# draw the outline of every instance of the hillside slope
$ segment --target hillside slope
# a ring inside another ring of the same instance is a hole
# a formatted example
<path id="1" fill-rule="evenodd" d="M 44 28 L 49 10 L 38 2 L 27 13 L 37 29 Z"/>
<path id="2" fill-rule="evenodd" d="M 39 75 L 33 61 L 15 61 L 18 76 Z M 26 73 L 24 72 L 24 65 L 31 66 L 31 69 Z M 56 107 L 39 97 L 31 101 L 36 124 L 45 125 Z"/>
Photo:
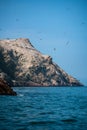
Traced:
<path id="1" fill-rule="evenodd" d="M 53 62 L 51 57 L 47 55 L 43 55 L 42 53 L 35 49 L 28 39 L 20 38 L 19 39 L 11 40 L 0 40 L 0 77 L 4 79 L 12 85 L 15 86 L 82 86 L 82 84 L 77 80 L 71 76 L 69 75 L 56 64 Z"/>

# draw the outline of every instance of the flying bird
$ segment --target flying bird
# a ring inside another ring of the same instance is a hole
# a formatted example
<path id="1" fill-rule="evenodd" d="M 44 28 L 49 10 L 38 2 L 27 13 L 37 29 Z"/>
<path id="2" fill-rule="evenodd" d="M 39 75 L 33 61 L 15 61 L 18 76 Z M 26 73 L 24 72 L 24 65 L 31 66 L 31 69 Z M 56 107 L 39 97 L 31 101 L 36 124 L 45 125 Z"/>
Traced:
<path id="1" fill-rule="evenodd" d="M 54 48 L 54 51 L 56 51 L 56 48 Z"/>
<path id="2" fill-rule="evenodd" d="M 67 45 L 71 42 L 67 41 L 66 44 Z"/>
<path id="3" fill-rule="evenodd" d="M 84 22 L 80 23 L 83 25 L 86 23 Z"/>
<path id="4" fill-rule="evenodd" d="M 0 30 L 1 31 L 2 31 L 1 27 Z"/>
<path id="5" fill-rule="evenodd" d="M 20 19 L 16 18 L 16 22 L 20 21 L 18 20 Z"/>

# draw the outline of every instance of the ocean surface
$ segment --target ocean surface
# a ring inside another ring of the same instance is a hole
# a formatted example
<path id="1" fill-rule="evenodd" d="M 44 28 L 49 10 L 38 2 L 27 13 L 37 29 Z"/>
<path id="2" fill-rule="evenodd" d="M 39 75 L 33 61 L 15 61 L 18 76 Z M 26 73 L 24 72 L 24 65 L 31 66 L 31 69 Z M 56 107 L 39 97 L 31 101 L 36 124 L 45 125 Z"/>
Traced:
<path id="1" fill-rule="evenodd" d="M 87 130 L 87 87 L 15 87 L 17 88 L 13 88 L 17 93 L 19 95 L 15 96 L 0 96 L 0 130 Z"/>

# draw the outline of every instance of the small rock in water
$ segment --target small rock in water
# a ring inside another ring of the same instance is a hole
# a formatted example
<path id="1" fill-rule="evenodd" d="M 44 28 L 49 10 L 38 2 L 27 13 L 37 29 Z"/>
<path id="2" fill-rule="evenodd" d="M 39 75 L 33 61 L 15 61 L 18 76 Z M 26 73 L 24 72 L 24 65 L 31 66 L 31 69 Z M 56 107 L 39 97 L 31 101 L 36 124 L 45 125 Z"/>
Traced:
<path id="1" fill-rule="evenodd" d="M 16 92 L 14 92 L 10 86 L 3 80 L 0 78 L 0 95 L 17 95 Z"/>

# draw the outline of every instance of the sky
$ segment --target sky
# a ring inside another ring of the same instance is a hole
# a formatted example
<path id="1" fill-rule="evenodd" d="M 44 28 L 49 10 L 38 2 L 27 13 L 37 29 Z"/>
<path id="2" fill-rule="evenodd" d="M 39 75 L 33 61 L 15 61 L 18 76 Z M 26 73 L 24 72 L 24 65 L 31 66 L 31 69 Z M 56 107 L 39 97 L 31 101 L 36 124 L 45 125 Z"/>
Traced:
<path id="1" fill-rule="evenodd" d="M 37 49 L 44 54 L 50 55 L 53 59 L 54 62 L 56 63 L 64 70 L 69 74 L 75 77 L 76 78 L 85 85 L 87 85 L 87 0 L 0 0 L 0 39 L 11 38 L 11 39 L 24 37 L 22 38 L 29 38 L 31 42 L 35 47 Z"/>

